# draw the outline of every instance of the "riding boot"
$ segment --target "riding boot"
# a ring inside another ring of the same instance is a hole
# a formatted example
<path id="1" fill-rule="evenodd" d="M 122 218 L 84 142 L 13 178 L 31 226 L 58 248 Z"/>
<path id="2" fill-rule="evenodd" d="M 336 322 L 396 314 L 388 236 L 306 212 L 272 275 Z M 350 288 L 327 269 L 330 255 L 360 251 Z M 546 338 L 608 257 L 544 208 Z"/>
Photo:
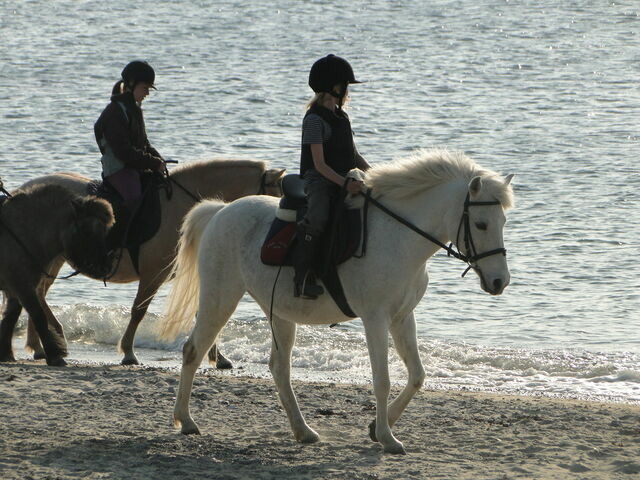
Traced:
<path id="1" fill-rule="evenodd" d="M 315 274 L 313 270 L 314 262 L 318 246 L 318 237 L 305 231 L 304 227 L 298 225 L 297 234 L 300 245 L 295 256 L 294 267 L 295 271 L 294 280 L 294 296 L 306 299 L 315 299 L 324 293 L 323 287 L 317 284 Z"/>

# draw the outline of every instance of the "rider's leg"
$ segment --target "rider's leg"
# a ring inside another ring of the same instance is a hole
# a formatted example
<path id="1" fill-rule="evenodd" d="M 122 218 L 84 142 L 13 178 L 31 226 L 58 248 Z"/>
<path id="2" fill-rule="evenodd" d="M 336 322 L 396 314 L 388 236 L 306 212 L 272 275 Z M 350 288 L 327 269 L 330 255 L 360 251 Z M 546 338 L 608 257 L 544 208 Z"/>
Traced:
<path id="1" fill-rule="evenodd" d="M 300 244 L 295 259 L 294 296 L 313 299 L 325 292 L 321 286 L 316 284 L 314 266 L 319 245 L 318 241 L 328 222 L 333 194 L 337 187 L 324 178 L 314 170 L 309 170 L 305 175 L 305 190 L 308 208 L 304 218 L 298 225 L 297 233 Z"/>

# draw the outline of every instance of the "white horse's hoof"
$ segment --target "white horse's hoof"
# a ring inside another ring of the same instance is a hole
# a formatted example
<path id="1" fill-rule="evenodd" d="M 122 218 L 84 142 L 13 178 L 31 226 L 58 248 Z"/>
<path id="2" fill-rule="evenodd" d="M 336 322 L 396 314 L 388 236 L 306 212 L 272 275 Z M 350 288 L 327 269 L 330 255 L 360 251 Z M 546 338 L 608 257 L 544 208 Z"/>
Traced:
<path id="1" fill-rule="evenodd" d="M 314 430 L 310 429 L 309 430 L 295 435 L 296 440 L 301 443 L 305 444 L 309 444 L 318 442 L 320 438 L 318 434 Z"/>
<path id="2" fill-rule="evenodd" d="M 403 442 L 396 441 L 384 446 L 384 452 L 386 453 L 397 454 L 406 454 L 406 451 L 402 443 Z"/>
<path id="3" fill-rule="evenodd" d="M 200 435 L 200 431 L 197 425 L 193 420 L 189 418 L 185 421 L 180 421 L 176 419 L 175 422 L 177 425 L 181 425 L 181 433 L 185 435 L 190 435 L 194 434 L 196 435 Z"/>

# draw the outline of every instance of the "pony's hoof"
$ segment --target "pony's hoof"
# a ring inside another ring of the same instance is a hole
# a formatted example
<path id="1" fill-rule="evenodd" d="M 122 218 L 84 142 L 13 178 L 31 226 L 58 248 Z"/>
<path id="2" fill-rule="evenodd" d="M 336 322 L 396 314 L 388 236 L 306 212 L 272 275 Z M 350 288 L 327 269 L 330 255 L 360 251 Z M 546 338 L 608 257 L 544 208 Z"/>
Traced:
<path id="1" fill-rule="evenodd" d="M 39 360 L 46 359 L 46 356 L 44 352 L 34 352 L 33 355 L 33 359 L 35 360 Z"/>
<path id="2" fill-rule="evenodd" d="M 56 356 L 58 357 L 53 357 L 49 359 L 47 359 L 47 365 L 57 367 L 62 367 L 67 365 L 67 362 L 61 357 L 63 356 Z"/>
<path id="3" fill-rule="evenodd" d="M 378 440 L 375 432 L 376 428 L 376 420 L 374 419 L 369 425 L 369 435 L 372 441 L 374 442 L 378 442 Z"/>
<path id="4" fill-rule="evenodd" d="M 0 354 L 0 363 L 9 362 L 15 362 L 16 360 L 12 352 L 8 352 Z"/>
<path id="5" fill-rule="evenodd" d="M 385 453 L 396 454 L 400 454 L 405 455 L 406 451 L 402 443 L 398 441 L 384 447 L 384 451 Z"/>

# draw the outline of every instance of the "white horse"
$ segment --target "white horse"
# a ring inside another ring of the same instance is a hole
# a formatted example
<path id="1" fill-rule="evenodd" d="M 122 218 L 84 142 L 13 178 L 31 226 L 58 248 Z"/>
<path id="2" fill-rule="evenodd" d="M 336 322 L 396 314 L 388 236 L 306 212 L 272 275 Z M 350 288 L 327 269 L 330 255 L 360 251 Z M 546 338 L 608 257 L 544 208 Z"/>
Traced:
<path id="1" fill-rule="evenodd" d="M 319 437 L 303 418 L 290 382 L 290 365 L 297 324 L 323 325 L 352 320 L 342 313 L 327 293 L 313 301 L 293 297 L 293 268 L 283 268 L 276 285 L 277 267 L 263 265 L 260 260 L 260 248 L 276 212 L 278 199 L 252 195 L 227 204 L 215 201 L 202 202 L 185 217 L 178 254 L 174 267 L 175 278 L 162 326 L 162 337 L 173 338 L 188 327 L 197 313 L 195 326 L 183 349 L 183 361 L 179 389 L 174 410 L 174 420 L 184 434 L 200 433 L 189 411 L 189 399 L 195 373 L 203 358 L 234 311 L 244 293 L 248 292 L 268 316 L 274 291 L 272 315 L 273 340 L 269 366 L 296 440 L 303 443 L 317 442 Z M 370 357 L 376 403 L 376 417 L 370 428 L 370 437 L 383 445 L 385 452 L 404 453 L 404 445 L 393 436 L 391 429 L 423 382 L 425 375 L 419 356 L 413 310 L 424 295 L 428 282 L 426 261 L 441 247 L 417 234 L 378 208 L 370 207 L 368 218 L 368 248 L 364 257 L 351 259 L 337 268 L 346 296 L 353 311 L 362 319 Z M 422 151 L 403 161 L 373 167 L 366 175 L 366 183 L 375 198 L 386 207 L 441 244 L 450 240 L 458 247 L 462 257 L 479 274 L 482 289 L 493 295 L 500 295 L 510 280 L 503 243 L 504 210 L 513 206 L 512 175 L 505 178 L 480 167 L 462 153 L 451 153 L 445 150 Z M 388 406 L 390 386 L 388 363 L 389 330 L 395 346 L 408 371 L 408 383 L 396 399 Z"/>

